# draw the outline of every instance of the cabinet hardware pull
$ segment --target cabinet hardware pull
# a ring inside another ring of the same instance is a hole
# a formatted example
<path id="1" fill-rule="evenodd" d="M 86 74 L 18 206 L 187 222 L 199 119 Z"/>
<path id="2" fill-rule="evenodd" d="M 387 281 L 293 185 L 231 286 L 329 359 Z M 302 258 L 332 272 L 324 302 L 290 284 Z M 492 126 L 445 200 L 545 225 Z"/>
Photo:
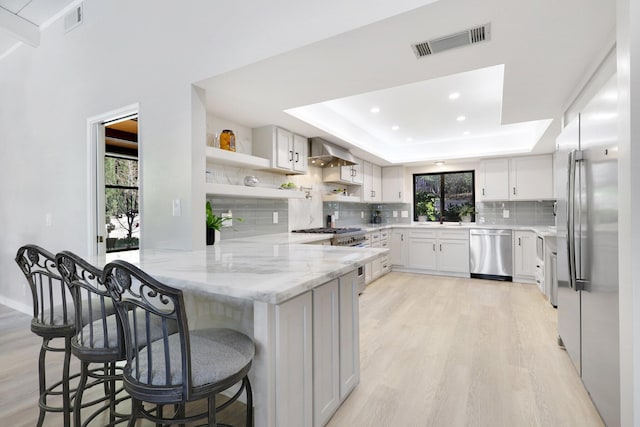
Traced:
<path id="1" fill-rule="evenodd" d="M 485 190 L 483 187 L 482 191 L 482 195 L 485 196 Z"/>
<path id="2" fill-rule="evenodd" d="M 516 195 L 516 187 L 513 187 L 513 195 Z"/>
<path id="3" fill-rule="evenodd" d="M 398 196 L 399 194 L 398 198 L 401 199 L 401 192 L 398 192 Z"/>
<path id="4" fill-rule="evenodd" d="M 296 158 L 295 162 L 298 163 L 299 161 L 299 154 L 297 151 L 295 154 Z"/>
<path id="5" fill-rule="evenodd" d="M 294 157 L 293 154 L 294 153 L 293 150 L 290 150 L 289 153 L 290 153 L 290 157 L 289 161 L 292 162 L 293 162 Z"/>
<path id="6" fill-rule="evenodd" d="M 404 236 L 405 235 L 401 234 L 401 241 L 404 241 Z"/>
<path id="7" fill-rule="evenodd" d="M 518 238 L 518 245 L 521 246 L 521 238 Z"/>
<path id="8" fill-rule="evenodd" d="M 434 242 L 433 245 L 433 251 L 436 251 L 436 247 L 434 246 L 436 246 Z"/>
<path id="9" fill-rule="evenodd" d="M 440 252 L 442 252 L 442 244 L 438 245 L 440 246 Z"/>

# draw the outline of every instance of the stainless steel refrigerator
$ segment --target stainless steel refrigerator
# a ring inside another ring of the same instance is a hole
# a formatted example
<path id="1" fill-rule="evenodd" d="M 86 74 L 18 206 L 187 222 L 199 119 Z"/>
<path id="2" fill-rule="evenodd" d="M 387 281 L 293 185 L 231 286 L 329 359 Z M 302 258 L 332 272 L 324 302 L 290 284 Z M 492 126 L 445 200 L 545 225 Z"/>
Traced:
<path id="1" fill-rule="evenodd" d="M 608 427 L 620 426 L 619 365 L 618 266 L 617 141 L 617 103 L 615 74 L 602 87 L 580 113 L 563 131 L 557 140 L 558 148 L 555 157 L 555 178 L 558 201 L 557 217 L 558 247 L 557 273 L 558 279 L 558 328 L 559 336 L 576 368 L 599 413 Z"/>

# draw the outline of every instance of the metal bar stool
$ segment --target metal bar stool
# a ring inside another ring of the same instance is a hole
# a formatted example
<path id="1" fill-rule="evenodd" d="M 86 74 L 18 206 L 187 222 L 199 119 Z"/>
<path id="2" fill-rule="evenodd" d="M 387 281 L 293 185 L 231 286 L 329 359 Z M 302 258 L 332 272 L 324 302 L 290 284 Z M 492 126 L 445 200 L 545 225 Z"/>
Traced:
<path id="1" fill-rule="evenodd" d="M 81 361 L 80 379 L 74 401 L 74 427 L 85 426 L 103 412 L 109 409 L 109 421 L 107 426 L 128 420 L 128 414 L 120 414 L 116 412 L 116 404 L 128 397 L 115 398 L 120 390 L 116 390 L 116 380 L 122 380 L 121 369 L 116 368 L 116 362 L 124 360 L 124 345 L 122 331 L 116 316 L 111 298 L 102 282 L 102 272 L 71 252 L 65 251 L 57 254 L 55 259 L 57 268 L 72 296 L 75 309 L 75 333 L 71 340 L 71 353 Z M 85 391 L 99 384 L 104 384 L 105 395 L 88 402 L 83 402 L 83 396 Z M 100 403 L 104 404 L 89 415 L 82 423 L 81 418 L 82 409 Z M 91 363 L 103 365 L 98 368 L 90 369 Z"/>
<path id="2" fill-rule="evenodd" d="M 245 391 L 247 403 L 246 422 L 247 427 L 252 426 L 253 416 L 251 387 L 247 375 L 252 363 L 255 350 L 252 340 L 243 334 L 229 329 L 210 329 L 189 331 L 182 292 L 160 283 L 138 268 L 119 259 L 106 265 L 103 274 L 104 280 L 122 321 L 125 339 L 126 361 L 123 375 L 125 390 L 132 396 L 132 415 L 129 421 L 129 427 L 133 427 L 140 416 L 158 424 L 183 424 L 202 419 L 208 419 L 208 426 L 216 426 L 216 412 L 226 408 Z M 148 334 L 142 336 L 136 332 L 140 327 L 134 319 L 143 319 L 142 329 L 149 328 L 152 321 L 162 324 L 163 337 L 156 341 L 151 341 Z M 207 398 L 207 411 L 198 414 L 185 415 L 185 403 Z M 215 395 L 239 384 L 239 389 L 230 400 L 216 407 Z M 178 408 L 171 417 L 163 417 L 161 405 L 174 405 Z M 177 323 L 178 332 L 172 335 L 166 326 L 172 321 Z M 156 413 L 143 407 L 145 402 L 158 406 Z M 143 316 L 126 316 L 130 312 L 143 312 Z"/>
<path id="3" fill-rule="evenodd" d="M 75 333 L 74 312 L 73 305 L 68 298 L 68 292 L 57 270 L 53 254 L 36 245 L 25 245 L 18 250 L 15 260 L 26 277 L 32 295 L 33 309 L 33 317 L 31 323 L 31 331 L 43 339 L 38 361 L 39 391 L 39 405 L 40 411 L 37 426 L 42 426 L 46 412 L 63 412 L 65 427 L 70 427 L 70 415 L 72 408 L 69 381 L 69 369 L 71 350 L 71 338 Z M 50 351 L 55 352 L 64 352 L 64 360 L 62 374 L 62 378 L 52 384 L 47 384 L 45 364 L 46 353 Z M 51 406 L 47 399 L 61 396 L 62 402 L 61 406 Z M 64 339 L 64 347 L 54 347 L 49 343 L 56 338 Z"/>

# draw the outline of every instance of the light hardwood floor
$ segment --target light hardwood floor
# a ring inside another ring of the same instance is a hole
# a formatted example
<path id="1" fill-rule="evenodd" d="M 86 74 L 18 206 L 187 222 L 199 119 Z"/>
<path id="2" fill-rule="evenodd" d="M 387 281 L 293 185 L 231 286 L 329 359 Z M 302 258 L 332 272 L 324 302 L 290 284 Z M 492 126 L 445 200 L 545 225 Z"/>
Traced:
<path id="1" fill-rule="evenodd" d="M 534 285 L 395 273 L 391 273 L 371 284 L 360 298 L 361 383 L 329 422 L 329 427 L 389 426 L 414 427 L 499 426 L 586 427 L 603 425 L 566 353 L 556 345 L 556 313 Z M 40 342 L 29 330 L 29 317 L 0 305 L 0 426 L 34 426 L 37 419 L 37 358 Z M 225 421 L 240 426 L 245 408 L 238 403 Z M 62 419 L 59 414 L 48 414 L 44 426 L 62 426 Z"/>
<path id="2" fill-rule="evenodd" d="M 371 284 L 360 298 L 361 332 L 361 383 L 330 421 L 329 427 L 356 426 L 431 426 L 444 427 L 467 426 L 503 426 L 582 427 L 603 425 L 565 351 L 557 347 L 556 312 L 534 285 L 396 273 L 392 273 Z"/>

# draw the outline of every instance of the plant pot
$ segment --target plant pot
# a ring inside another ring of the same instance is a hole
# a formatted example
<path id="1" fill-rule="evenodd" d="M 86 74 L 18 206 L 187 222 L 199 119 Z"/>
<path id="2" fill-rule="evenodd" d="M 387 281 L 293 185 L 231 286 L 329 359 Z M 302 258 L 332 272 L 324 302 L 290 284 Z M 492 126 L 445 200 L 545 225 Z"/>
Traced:
<path id="1" fill-rule="evenodd" d="M 418 222 L 425 222 L 427 221 L 427 217 L 426 215 L 424 216 L 418 216 Z"/>
<path id="2" fill-rule="evenodd" d="M 461 216 L 461 221 L 467 223 L 471 222 L 471 215 L 463 215 L 465 216 Z"/>
<path id="3" fill-rule="evenodd" d="M 206 231 L 206 244 L 209 245 L 214 245 L 215 243 L 215 235 L 216 230 L 212 228 L 207 228 Z"/>

